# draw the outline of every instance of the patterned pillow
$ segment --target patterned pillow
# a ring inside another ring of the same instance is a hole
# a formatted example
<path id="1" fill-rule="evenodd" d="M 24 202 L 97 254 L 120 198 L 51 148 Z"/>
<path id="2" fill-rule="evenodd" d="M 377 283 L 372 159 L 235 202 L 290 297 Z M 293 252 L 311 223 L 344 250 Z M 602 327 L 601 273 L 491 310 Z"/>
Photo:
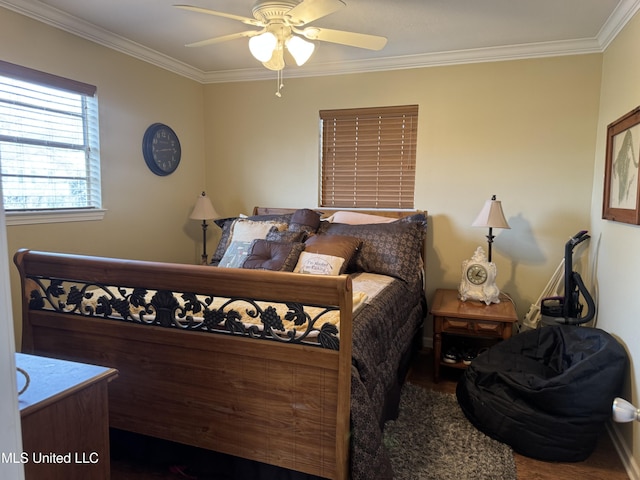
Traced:
<path id="1" fill-rule="evenodd" d="M 304 249 L 304 243 L 298 242 L 294 243 L 288 242 L 278 242 L 259 239 L 252 242 L 248 255 L 244 261 L 242 268 L 249 269 L 262 269 L 278 271 L 293 271 L 300 254 Z"/>
<path id="2" fill-rule="evenodd" d="M 308 209 L 299 209 L 292 214 L 291 221 L 288 228 L 289 230 L 299 232 L 304 232 L 308 234 L 311 234 L 316 232 L 320 224 L 320 219 L 321 213 Z"/>
<path id="3" fill-rule="evenodd" d="M 303 231 L 298 231 L 286 230 L 282 231 L 272 228 L 266 236 L 266 240 L 280 242 L 286 242 L 290 243 L 299 242 L 303 242 L 306 238 L 307 234 Z M 291 227 L 291 224 L 288 226 Z"/>
<path id="4" fill-rule="evenodd" d="M 220 240 L 214 253 L 211 260 L 211 264 L 218 264 L 222 258 L 229 244 L 233 223 L 238 219 L 234 217 L 232 218 L 217 219 L 213 222 L 220 227 L 222 231 Z"/>
<path id="5" fill-rule="evenodd" d="M 219 267 L 230 268 L 241 268 L 246 258 L 247 258 L 252 241 L 232 241 L 224 254 L 218 265 Z"/>
<path id="6" fill-rule="evenodd" d="M 329 235 L 342 235 L 355 237 L 361 240 L 362 244 L 355 258 L 355 270 L 359 271 L 389 275 L 410 282 L 420 278 L 422 267 L 422 259 L 421 254 L 424 240 L 426 220 L 423 215 L 419 221 L 404 221 L 400 220 L 389 223 L 353 225 L 330 223 L 324 226 L 324 234 Z"/>

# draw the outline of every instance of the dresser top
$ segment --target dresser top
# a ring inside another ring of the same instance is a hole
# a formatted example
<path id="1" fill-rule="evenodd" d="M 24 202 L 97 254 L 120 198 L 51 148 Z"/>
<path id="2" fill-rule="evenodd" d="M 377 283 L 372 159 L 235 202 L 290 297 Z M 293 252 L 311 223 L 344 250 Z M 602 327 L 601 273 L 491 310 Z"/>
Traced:
<path id="1" fill-rule="evenodd" d="M 77 391 L 102 380 L 111 380 L 117 376 L 117 370 L 111 368 L 27 354 L 15 353 L 16 366 L 26 371 L 29 376 L 29 385 L 25 392 L 19 396 L 19 408 L 22 416 L 28 414 Z M 18 390 L 24 387 L 26 380 L 24 376 L 18 372 Z"/>

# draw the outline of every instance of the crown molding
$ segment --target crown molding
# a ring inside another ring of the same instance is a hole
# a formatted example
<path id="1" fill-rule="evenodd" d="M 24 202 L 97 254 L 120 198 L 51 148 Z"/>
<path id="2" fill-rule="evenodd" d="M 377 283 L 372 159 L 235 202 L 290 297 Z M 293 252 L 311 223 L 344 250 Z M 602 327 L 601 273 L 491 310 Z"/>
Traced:
<path id="1" fill-rule="evenodd" d="M 285 68 L 284 73 L 286 78 L 294 78 L 361 73 L 462 64 L 512 60 L 593 53 L 602 53 L 627 23 L 640 8 L 640 0 L 622 0 L 602 27 L 596 38 L 526 44 L 462 50 L 344 62 L 316 64 L 308 64 L 300 68 Z M 274 72 L 263 68 L 242 69 L 217 72 L 205 72 L 163 54 L 46 5 L 36 0 L 0 0 L 1 6 L 41 22 L 146 62 L 201 83 L 222 83 L 273 79 Z"/>
<path id="2" fill-rule="evenodd" d="M 0 0 L 0 6 L 85 39 L 114 50 L 199 82 L 203 82 L 204 72 L 168 56 L 108 31 L 97 26 L 35 0 L 21 0 L 17 2 L 6 0 Z"/>
<path id="3" fill-rule="evenodd" d="M 297 68 L 284 68 L 284 78 L 296 78 L 363 73 L 463 64 L 501 61 L 594 53 L 601 53 L 602 49 L 597 39 L 588 39 L 505 46 L 463 50 L 425 54 L 401 56 L 356 61 L 316 64 L 307 64 L 303 67 Z M 221 83 L 273 79 L 275 74 L 269 70 L 258 68 L 257 69 L 229 71 L 221 72 L 211 72 L 206 74 L 203 83 Z"/>
<path id="4" fill-rule="evenodd" d="M 599 41 L 602 51 L 604 51 L 620 32 L 640 8 L 640 0 L 621 0 L 601 29 L 597 37 Z"/>

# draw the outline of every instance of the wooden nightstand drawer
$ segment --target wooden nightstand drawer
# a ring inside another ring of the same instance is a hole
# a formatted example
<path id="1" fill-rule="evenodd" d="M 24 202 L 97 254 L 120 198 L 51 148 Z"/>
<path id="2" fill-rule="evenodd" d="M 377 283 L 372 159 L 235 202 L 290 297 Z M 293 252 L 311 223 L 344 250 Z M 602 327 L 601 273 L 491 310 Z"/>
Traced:
<path id="1" fill-rule="evenodd" d="M 502 337 L 505 327 L 505 323 L 493 322 L 474 322 L 475 326 L 475 330 L 478 334 L 494 336 L 498 337 Z"/>
<path id="2" fill-rule="evenodd" d="M 442 332 L 451 333 L 472 333 L 474 330 L 473 322 L 462 319 L 457 318 L 443 317 L 442 322 Z"/>
<path id="3" fill-rule="evenodd" d="M 500 322 L 485 322 L 474 320 L 470 320 L 448 317 L 442 317 L 442 333 L 472 334 L 496 337 L 502 337 L 505 328 L 505 324 Z"/>

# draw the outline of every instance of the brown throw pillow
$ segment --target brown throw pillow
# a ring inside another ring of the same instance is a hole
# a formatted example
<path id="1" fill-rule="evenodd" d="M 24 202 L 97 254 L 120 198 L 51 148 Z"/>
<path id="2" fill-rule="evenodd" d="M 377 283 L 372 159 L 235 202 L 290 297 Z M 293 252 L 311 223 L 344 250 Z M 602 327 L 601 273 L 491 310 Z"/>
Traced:
<path id="1" fill-rule="evenodd" d="M 262 269 L 278 271 L 292 271 L 296 265 L 299 255 L 304 249 L 304 243 L 298 242 L 294 243 L 288 242 L 278 242 L 259 239 L 253 241 L 247 257 L 242 265 L 242 268 L 249 269 Z"/>
<path id="2" fill-rule="evenodd" d="M 361 244 L 361 240 L 355 237 L 336 235 L 313 235 L 305 241 L 305 252 L 314 253 L 344 258 L 344 262 L 341 269 L 341 274 L 345 271 L 350 261 L 353 257 Z"/>

